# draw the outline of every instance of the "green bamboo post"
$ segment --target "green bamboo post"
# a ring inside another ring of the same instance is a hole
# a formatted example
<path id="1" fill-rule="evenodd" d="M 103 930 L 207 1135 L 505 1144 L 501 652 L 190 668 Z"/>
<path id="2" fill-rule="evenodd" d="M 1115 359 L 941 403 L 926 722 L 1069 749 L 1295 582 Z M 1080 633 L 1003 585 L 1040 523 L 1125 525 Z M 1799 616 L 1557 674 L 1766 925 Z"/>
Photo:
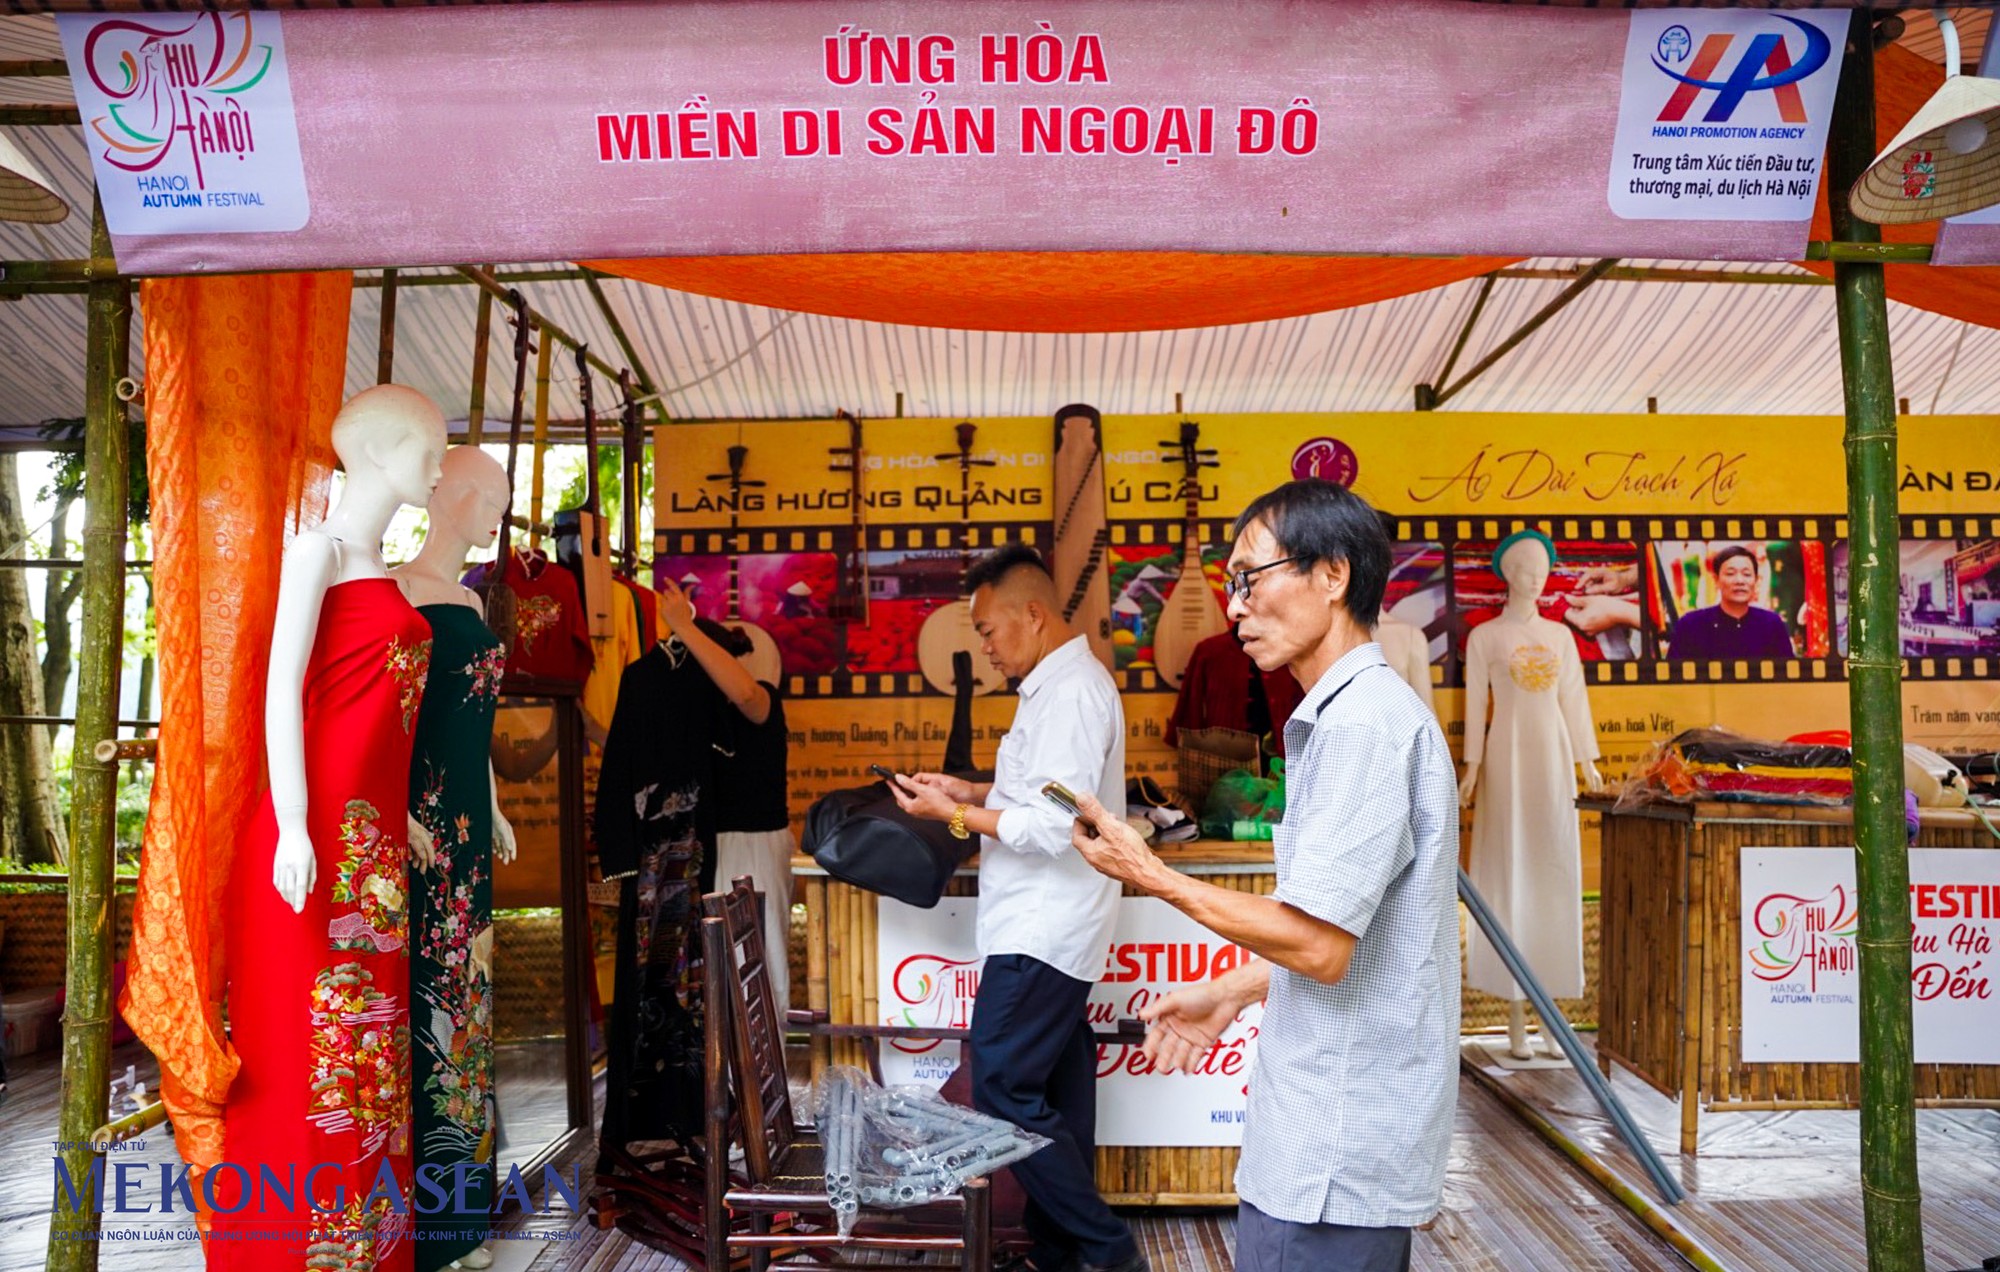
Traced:
<path id="1" fill-rule="evenodd" d="M 1924 1258 L 1915 1131 L 1910 916 L 1903 791 L 1896 416 L 1882 263 L 1837 260 L 1834 270 L 1846 413 L 1845 441 L 1849 532 L 1849 698 L 1853 743 L 1860 1000 L 1861 1164 L 1869 1272 L 1923 1272 Z M 1834 239 L 1856 242 L 1879 241 L 1879 228 L 1856 217 L 1847 204 L 1848 191 L 1876 155 L 1871 15 L 1863 8 L 1854 10 L 1832 123 L 1827 184 Z"/>
<path id="2" fill-rule="evenodd" d="M 107 1121 L 112 943 L 112 872 L 118 763 L 95 756 L 98 742 L 115 737 L 122 662 L 129 433 L 116 386 L 126 373 L 131 313 L 130 283 L 118 276 L 100 202 L 94 211 L 91 275 L 88 291 L 82 615 L 74 752 L 66 981 L 58 1141 L 72 1187 L 83 1188 L 103 1159 L 86 1146 L 94 1131 Z M 97 1232 L 101 1220 L 94 1196 L 75 1208 L 59 1186 L 54 1191 L 46 1268 L 51 1272 L 93 1272 L 98 1266 Z"/>

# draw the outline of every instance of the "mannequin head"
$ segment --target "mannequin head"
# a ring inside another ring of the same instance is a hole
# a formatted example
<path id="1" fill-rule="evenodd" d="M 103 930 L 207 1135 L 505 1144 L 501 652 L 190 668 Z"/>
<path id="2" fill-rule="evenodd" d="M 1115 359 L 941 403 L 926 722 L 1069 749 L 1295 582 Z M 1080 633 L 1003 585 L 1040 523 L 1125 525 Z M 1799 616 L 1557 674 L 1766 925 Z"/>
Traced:
<path id="1" fill-rule="evenodd" d="M 1557 559 L 1553 542 L 1540 530 L 1526 529 L 1511 534 L 1497 546 L 1493 558 L 1494 571 L 1507 583 L 1510 599 L 1532 599 L 1540 596 Z"/>
<path id="2" fill-rule="evenodd" d="M 494 543 L 499 524 L 509 502 L 509 490 L 503 465 L 476 446 L 462 445 L 447 450 L 441 464 L 441 477 L 427 504 L 433 534 L 441 533 L 479 550 Z"/>
<path id="3" fill-rule="evenodd" d="M 401 503 L 424 506 L 439 481 L 447 437 L 444 415 L 429 398 L 414 389 L 392 384 L 375 386 L 350 398 L 335 418 L 331 432 L 332 446 L 350 480 L 370 477 L 382 483 Z"/>

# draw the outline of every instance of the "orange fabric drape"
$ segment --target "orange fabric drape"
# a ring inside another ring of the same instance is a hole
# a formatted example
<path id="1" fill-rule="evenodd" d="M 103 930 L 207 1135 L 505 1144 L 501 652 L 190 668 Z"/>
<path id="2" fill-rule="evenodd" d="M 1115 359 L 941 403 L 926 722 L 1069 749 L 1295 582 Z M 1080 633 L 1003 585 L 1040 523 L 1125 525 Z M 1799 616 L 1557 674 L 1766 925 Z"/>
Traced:
<path id="1" fill-rule="evenodd" d="M 1975 324 L 2000 328 L 2000 267 L 1950 267 L 1915 264 L 1892 264 L 1885 266 L 1885 288 L 1891 300 Z M 1943 67 L 1894 44 L 1876 53 L 1876 152 L 1886 148 L 1895 135 L 1943 83 Z M 1938 227 L 1936 222 L 1882 227 L 1885 242 L 1935 243 Z M 1810 231 L 1814 240 L 1830 239 L 1830 221 L 1824 196 Z M 1834 271 L 1830 263 L 1810 262 L 1803 267 L 1830 278 Z"/>
<path id="2" fill-rule="evenodd" d="M 348 273 L 149 280 L 142 285 L 157 638 L 161 701 L 158 759 L 144 844 L 122 1014 L 162 1065 L 161 1091 L 184 1159 L 199 1171 L 222 1159 L 221 1108 L 238 1065 L 222 1031 L 223 949 L 219 912 L 237 835 L 263 785 L 263 696 L 283 544 L 300 519 L 316 520 L 324 511 L 333 459 L 329 430 L 343 390 L 352 278 Z"/>
<path id="3" fill-rule="evenodd" d="M 948 252 L 695 257 L 585 261 L 587 267 L 674 289 L 764 306 L 880 322 L 980 330 L 1040 332 L 1103 332 L 1190 328 L 1262 321 L 1372 303 L 1461 281 L 1510 263 L 1512 258 L 1297 257 L 1189 252 Z"/>

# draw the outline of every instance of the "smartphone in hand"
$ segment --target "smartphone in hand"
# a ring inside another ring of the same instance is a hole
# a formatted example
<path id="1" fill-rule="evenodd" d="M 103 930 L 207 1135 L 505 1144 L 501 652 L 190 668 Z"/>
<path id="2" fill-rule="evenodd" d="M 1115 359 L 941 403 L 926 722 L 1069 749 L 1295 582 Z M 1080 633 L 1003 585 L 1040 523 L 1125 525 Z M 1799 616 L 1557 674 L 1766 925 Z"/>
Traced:
<path id="1" fill-rule="evenodd" d="M 870 773 L 885 781 L 894 781 L 895 775 L 891 769 L 879 763 L 872 763 L 867 766 Z"/>
<path id="2" fill-rule="evenodd" d="M 1088 838 L 1099 838 L 1099 832 L 1094 822 L 1083 814 L 1073 793 L 1058 782 L 1050 781 L 1041 788 L 1042 795 L 1077 821 L 1082 824 Z"/>

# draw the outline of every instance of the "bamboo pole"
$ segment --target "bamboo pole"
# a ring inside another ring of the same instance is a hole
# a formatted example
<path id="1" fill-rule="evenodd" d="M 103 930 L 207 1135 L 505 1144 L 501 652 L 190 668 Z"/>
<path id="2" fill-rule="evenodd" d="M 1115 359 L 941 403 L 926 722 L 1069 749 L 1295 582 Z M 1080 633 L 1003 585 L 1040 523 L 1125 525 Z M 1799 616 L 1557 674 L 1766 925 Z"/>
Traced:
<path id="1" fill-rule="evenodd" d="M 467 419 L 467 440 L 470 445 L 479 446 L 483 441 L 486 378 L 488 370 L 491 322 L 494 300 L 493 294 L 482 289 L 478 304 L 474 341 L 474 351 Z"/>
<path id="2" fill-rule="evenodd" d="M 383 269 L 379 313 L 378 354 L 378 385 L 391 383 L 393 374 L 397 289 L 397 272 L 394 268 Z"/>
<path id="3" fill-rule="evenodd" d="M 1861 1167 L 1869 1272 L 1923 1272 L 1924 1256 L 1915 1130 L 1910 918 L 1903 801 L 1896 414 L 1882 264 L 1839 260 L 1835 265 L 1836 301 L 1846 412 L 1850 582 L 1849 690 L 1853 759 L 1860 997 Z M 1847 192 L 1874 157 L 1876 142 L 1870 12 L 1854 10 L 1833 115 L 1829 147 L 1828 194 L 1834 236 L 1859 243 L 1879 240 L 1880 229 L 1853 214 Z"/>
<path id="4" fill-rule="evenodd" d="M 115 736 L 122 658 L 129 438 L 124 406 L 115 389 L 127 370 L 131 300 L 128 281 L 118 277 L 100 201 L 94 206 L 92 242 L 93 275 L 87 305 L 86 420 L 81 654 L 77 690 L 62 1073 L 58 1138 L 67 1145 L 59 1157 L 75 1186 L 103 1167 L 101 1158 L 84 1146 L 107 1116 L 112 935 L 111 888 L 118 766 L 96 758 L 97 742 Z M 54 1186 L 46 1266 L 49 1272 L 95 1272 L 100 1216 L 95 1202 L 71 1209 L 61 1189 Z"/>

